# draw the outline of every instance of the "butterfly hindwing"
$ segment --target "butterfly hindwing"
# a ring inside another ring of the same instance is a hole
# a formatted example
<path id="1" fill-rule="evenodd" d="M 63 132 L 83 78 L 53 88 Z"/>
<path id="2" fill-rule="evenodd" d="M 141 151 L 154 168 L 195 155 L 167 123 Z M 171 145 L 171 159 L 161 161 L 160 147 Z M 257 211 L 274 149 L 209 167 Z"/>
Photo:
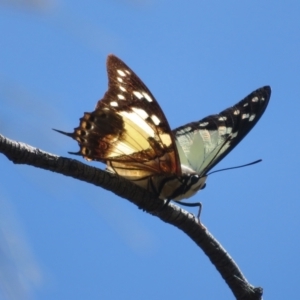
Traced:
<path id="1" fill-rule="evenodd" d="M 186 125 L 173 130 L 176 139 L 176 143 L 180 158 L 181 163 L 189 167 L 197 172 L 201 176 L 205 175 L 211 169 L 223 158 L 242 140 L 258 121 L 264 112 L 268 104 L 271 92 L 270 87 L 266 86 L 255 91 L 239 102 L 232 107 L 228 108 L 216 115 L 211 115 L 197 122 L 190 123 Z"/>

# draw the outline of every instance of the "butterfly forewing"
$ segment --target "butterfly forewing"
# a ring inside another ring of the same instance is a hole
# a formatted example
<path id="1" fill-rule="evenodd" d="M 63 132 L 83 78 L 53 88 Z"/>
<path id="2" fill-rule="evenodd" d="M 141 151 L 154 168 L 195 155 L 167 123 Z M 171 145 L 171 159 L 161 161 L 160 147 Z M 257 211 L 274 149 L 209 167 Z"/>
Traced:
<path id="1" fill-rule="evenodd" d="M 91 113 L 86 113 L 81 120 L 79 127 L 75 129 L 74 135 L 80 146 L 80 151 L 83 156 L 88 159 L 106 162 L 109 169 L 123 176 L 133 180 L 157 174 L 166 174 L 181 175 L 181 171 L 179 163 L 179 159 L 173 135 L 166 118 L 159 105 L 149 90 L 133 71 L 117 57 L 110 55 L 107 60 L 108 79 L 109 79 L 108 89 L 103 98 L 97 103 L 95 111 Z"/>
<path id="2" fill-rule="evenodd" d="M 201 176 L 205 175 L 212 168 L 240 142 L 254 126 L 260 118 L 265 110 L 268 104 L 271 92 L 270 87 L 266 86 L 255 91 L 232 107 L 229 108 L 216 115 L 209 116 L 197 122 L 190 123 L 186 125 L 173 130 L 175 137 L 181 163 L 189 167 L 197 172 Z"/>

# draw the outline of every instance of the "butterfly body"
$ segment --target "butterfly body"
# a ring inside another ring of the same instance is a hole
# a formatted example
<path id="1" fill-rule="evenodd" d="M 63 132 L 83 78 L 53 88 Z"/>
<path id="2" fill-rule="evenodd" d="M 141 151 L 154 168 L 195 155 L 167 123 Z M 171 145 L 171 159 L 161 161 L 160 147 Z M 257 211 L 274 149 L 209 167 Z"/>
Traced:
<path id="1" fill-rule="evenodd" d="M 211 115 L 197 122 L 193 122 L 172 131 L 164 114 L 154 97 L 145 85 L 129 67 L 115 56 L 109 55 L 107 62 L 109 84 L 108 89 L 103 98 L 98 102 L 94 111 L 83 116 L 78 127 L 71 133 L 60 132 L 76 139 L 81 149 L 77 154 L 81 155 L 88 160 L 95 160 L 106 163 L 108 171 L 113 172 L 127 179 L 157 195 L 161 199 L 172 199 L 177 201 L 192 196 L 199 190 L 204 188 L 208 172 L 241 141 L 257 122 L 266 108 L 271 94 L 270 87 L 266 86 L 255 91 L 241 101 L 217 115 Z"/>

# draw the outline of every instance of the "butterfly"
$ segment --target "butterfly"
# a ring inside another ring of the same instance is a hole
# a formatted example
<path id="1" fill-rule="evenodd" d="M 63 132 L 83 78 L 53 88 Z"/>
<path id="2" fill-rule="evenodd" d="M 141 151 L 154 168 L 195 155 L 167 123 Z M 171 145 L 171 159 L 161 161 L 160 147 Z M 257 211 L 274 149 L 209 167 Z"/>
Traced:
<path id="1" fill-rule="evenodd" d="M 88 160 L 99 161 L 106 164 L 107 170 L 122 176 L 163 199 L 179 201 L 189 197 L 205 187 L 208 172 L 234 148 L 248 133 L 258 121 L 264 112 L 270 99 L 271 91 L 270 86 L 265 86 L 256 90 L 235 105 L 215 115 L 211 115 L 199 121 L 188 124 L 172 130 L 160 106 L 150 91 L 137 75 L 122 61 L 114 55 L 109 55 L 107 61 L 108 83 L 108 89 L 101 100 L 99 100 L 93 112 L 86 112 L 80 120 L 79 126 L 71 133 L 55 130 L 76 140 L 80 148 L 79 152 L 71 154 L 81 155 Z"/>

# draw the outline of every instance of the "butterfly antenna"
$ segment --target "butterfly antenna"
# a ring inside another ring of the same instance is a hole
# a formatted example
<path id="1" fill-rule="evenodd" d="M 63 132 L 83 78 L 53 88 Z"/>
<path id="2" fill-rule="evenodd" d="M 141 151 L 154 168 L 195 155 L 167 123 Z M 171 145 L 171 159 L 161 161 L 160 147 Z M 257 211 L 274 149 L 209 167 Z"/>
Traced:
<path id="1" fill-rule="evenodd" d="M 227 170 L 230 170 L 240 168 L 245 167 L 256 164 L 262 161 L 262 159 L 258 159 L 260 160 L 257 160 L 253 162 L 246 164 L 238 166 L 226 168 L 214 171 L 207 174 L 207 176 L 212 174 L 215 173 Z"/>
<path id="2" fill-rule="evenodd" d="M 68 136 L 72 138 L 74 137 L 73 133 L 69 133 L 59 130 L 55 129 L 51 129 L 62 134 Z"/>

